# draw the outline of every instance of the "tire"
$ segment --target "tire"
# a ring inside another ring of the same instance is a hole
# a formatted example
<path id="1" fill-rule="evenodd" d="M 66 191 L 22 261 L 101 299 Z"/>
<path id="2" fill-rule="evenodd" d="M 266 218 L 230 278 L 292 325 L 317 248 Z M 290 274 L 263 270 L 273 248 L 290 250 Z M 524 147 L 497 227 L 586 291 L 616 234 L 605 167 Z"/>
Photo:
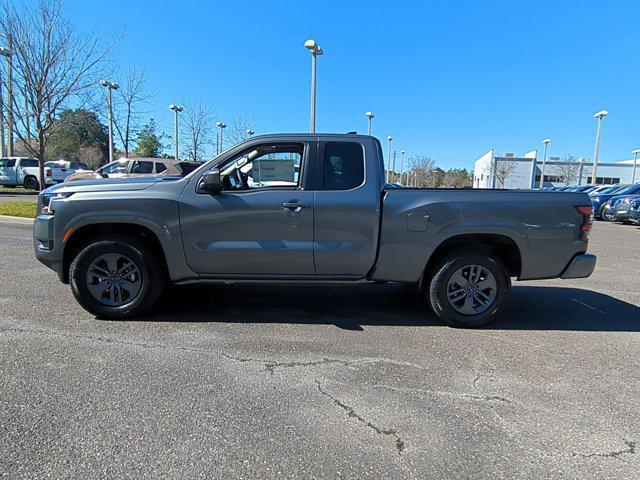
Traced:
<path id="1" fill-rule="evenodd" d="M 156 253 L 136 238 L 123 235 L 110 235 L 95 239 L 80 252 L 71 263 L 69 275 L 72 292 L 82 307 L 99 318 L 110 319 L 122 319 L 134 316 L 149 310 L 157 301 L 163 291 L 166 281 L 166 276 L 161 260 Z"/>
<path id="2" fill-rule="evenodd" d="M 603 209 L 600 216 L 601 220 L 609 222 L 614 222 L 617 220 L 614 214 L 609 211 L 605 209 Z"/>
<path id="3" fill-rule="evenodd" d="M 24 189 L 40 191 L 38 180 L 34 177 L 26 177 L 23 182 Z"/>
<path id="4" fill-rule="evenodd" d="M 498 314 L 506 299 L 511 286 L 508 270 L 494 254 L 468 251 L 457 251 L 444 258 L 436 267 L 433 275 L 426 285 L 427 289 L 426 294 L 427 300 L 438 319 L 450 326 L 459 327 L 477 327 L 487 324 Z M 470 275 L 477 276 L 476 282 L 467 282 Z M 459 279 L 460 283 L 456 282 L 455 277 Z M 453 301 L 448 300 L 450 295 Z"/>

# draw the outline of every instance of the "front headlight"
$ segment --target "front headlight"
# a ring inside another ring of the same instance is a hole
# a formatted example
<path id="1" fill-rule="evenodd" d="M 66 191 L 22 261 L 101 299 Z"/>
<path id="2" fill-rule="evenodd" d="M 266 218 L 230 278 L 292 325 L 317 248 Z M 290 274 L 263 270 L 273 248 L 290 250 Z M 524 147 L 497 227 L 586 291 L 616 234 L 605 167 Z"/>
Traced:
<path id="1" fill-rule="evenodd" d="M 46 214 L 50 214 L 48 215 L 54 214 L 54 206 L 53 202 L 57 200 L 67 198 L 73 194 L 71 193 L 59 193 L 53 192 L 49 194 L 45 192 L 41 198 L 41 213 Z"/>

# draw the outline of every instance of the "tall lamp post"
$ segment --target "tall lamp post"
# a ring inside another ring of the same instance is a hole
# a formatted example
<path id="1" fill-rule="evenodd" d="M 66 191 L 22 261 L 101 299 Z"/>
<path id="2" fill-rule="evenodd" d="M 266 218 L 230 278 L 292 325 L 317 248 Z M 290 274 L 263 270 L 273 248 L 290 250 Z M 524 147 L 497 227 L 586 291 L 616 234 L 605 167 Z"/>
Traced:
<path id="1" fill-rule="evenodd" d="M 636 149 L 631 152 L 634 154 L 634 160 L 632 178 L 632 183 L 635 183 L 636 175 L 637 162 L 638 154 L 640 153 L 640 149 Z"/>
<path id="2" fill-rule="evenodd" d="M 253 130 L 249 129 L 247 129 L 245 133 L 249 136 L 250 139 L 255 133 Z"/>
<path id="3" fill-rule="evenodd" d="M 175 104 L 170 104 L 168 108 L 174 111 L 174 132 L 175 152 L 174 154 L 176 162 L 179 158 L 179 142 L 178 119 L 178 113 L 183 111 L 183 107 Z"/>
<path id="4" fill-rule="evenodd" d="M 368 119 L 368 135 L 370 136 L 372 133 L 372 120 L 375 116 L 373 112 L 369 111 L 368 110 L 365 114 L 365 115 Z"/>
<path id="5" fill-rule="evenodd" d="M 392 145 L 393 137 L 389 135 L 389 136 L 386 137 L 388 141 L 388 152 L 387 165 L 386 180 L 385 180 L 388 184 L 389 180 L 389 170 L 391 163 L 391 149 Z"/>
<path id="6" fill-rule="evenodd" d="M 593 117 L 598 119 L 598 123 L 596 139 L 594 158 L 592 174 L 592 180 L 591 184 L 596 185 L 597 168 L 599 155 L 599 147 L 601 134 L 602 122 L 603 117 L 608 115 L 608 110 L 602 110 L 595 113 Z"/>
<path id="7" fill-rule="evenodd" d="M 109 129 L 108 131 L 109 135 L 109 162 L 113 162 L 113 125 L 112 102 L 111 91 L 119 88 L 118 84 L 102 79 L 99 84 L 107 89 L 107 101 L 108 107 Z"/>
<path id="8" fill-rule="evenodd" d="M 399 184 L 402 185 L 402 181 L 404 170 L 404 162 L 405 150 L 401 150 L 400 153 L 401 155 L 400 172 Z"/>
<path id="9" fill-rule="evenodd" d="M 223 129 L 227 127 L 227 125 L 221 121 L 217 121 L 215 125 L 219 127 L 219 139 L 217 153 L 219 154 L 223 149 Z"/>
<path id="10" fill-rule="evenodd" d="M 2 79 L 0 76 L 0 156 L 5 156 L 5 136 L 4 113 L 4 95 L 2 89 Z M 5 56 L 10 63 L 11 60 L 11 52 L 8 48 L 0 47 L 0 55 Z M 10 104 L 12 99 L 9 99 Z"/>
<path id="11" fill-rule="evenodd" d="M 12 52 L 10 48 L 0 47 L 0 55 L 7 57 L 8 67 L 7 86 L 8 94 L 7 121 L 8 133 L 7 138 L 7 156 L 13 156 L 13 112 L 12 69 Z M 0 92 L 0 113 L 2 133 L 0 155 L 4 156 L 4 108 L 1 89 Z M 8 36 L 8 40 L 10 41 L 10 36 Z"/>
<path id="12" fill-rule="evenodd" d="M 541 142 L 544 144 L 544 149 L 542 166 L 541 171 L 540 182 L 538 188 L 541 189 L 544 187 L 545 163 L 546 165 L 547 151 L 548 145 L 551 141 L 548 137 Z"/>
<path id="13" fill-rule="evenodd" d="M 304 45 L 309 51 L 312 55 L 312 63 L 311 86 L 311 107 L 310 130 L 311 133 L 315 133 L 316 104 L 316 57 L 324 53 L 322 49 L 313 39 L 306 40 Z"/>

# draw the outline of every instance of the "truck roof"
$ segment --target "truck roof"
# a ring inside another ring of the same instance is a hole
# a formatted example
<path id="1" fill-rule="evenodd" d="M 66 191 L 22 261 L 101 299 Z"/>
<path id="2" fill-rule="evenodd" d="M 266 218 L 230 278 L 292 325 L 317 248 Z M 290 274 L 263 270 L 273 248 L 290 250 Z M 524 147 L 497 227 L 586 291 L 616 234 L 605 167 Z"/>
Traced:
<path id="1" fill-rule="evenodd" d="M 297 133 L 293 132 L 291 133 L 277 133 L 271 134 L 267 133 L 253 136 L 251 139 L 267 138 L 292 137 L 312 138 L 317 137 L 345 138 L 353 139 L 354 137 L 363 138 L 375 138 L 372 136 L 362 134 L 352 133 L 308 133 L 310 132 L 302 133 Z"/>

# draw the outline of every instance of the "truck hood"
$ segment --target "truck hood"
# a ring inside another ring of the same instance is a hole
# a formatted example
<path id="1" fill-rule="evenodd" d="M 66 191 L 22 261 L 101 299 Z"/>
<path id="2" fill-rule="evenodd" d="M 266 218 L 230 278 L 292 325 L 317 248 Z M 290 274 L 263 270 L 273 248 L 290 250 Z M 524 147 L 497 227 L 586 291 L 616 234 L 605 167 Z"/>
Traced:
<path id="1" fill-rule="evenodd" d="M 161 181 L 177 181 L 180 177 L 161 176 L 163 177 L 147 176 L 149 177 L 122 178 L 116 179 L 82 180 L 71 182 L 65 182 L 57 184 L 48 188 L 43 192 L 45 195 L 88 192 L 119 191 L 131 191 L 147 189 Z"/>

